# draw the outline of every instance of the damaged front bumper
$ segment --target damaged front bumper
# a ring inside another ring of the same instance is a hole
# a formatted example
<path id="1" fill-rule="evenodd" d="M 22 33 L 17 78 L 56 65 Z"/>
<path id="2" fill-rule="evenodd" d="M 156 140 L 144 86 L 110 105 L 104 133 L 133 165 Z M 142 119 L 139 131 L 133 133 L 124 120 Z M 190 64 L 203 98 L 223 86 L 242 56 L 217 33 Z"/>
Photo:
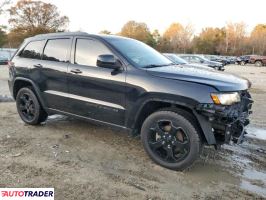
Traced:
<path id="1" fill-rule="evenodd" d="M 204 132 L 205 136 L 208 134 L 212 134 L 212 140 L 215 140 L 215 142 L 206 140 L 210 144 L 219 144 L 228 143 L 232 140 L 236 143 L 241 143 L 243 140 L 245 132 L 245 128 L 249 123 L 249 116 L 252 112 L 251 110 L 253 101 L 248 91 L 240 91 L 241 98 L 241 102 L 228 106 L 219 105 L 211 104 L 199 104 L 196 109 L 197 114 L 202 116 L 206 121 L 204 122 L 209 128 L 209 133 Z"/>

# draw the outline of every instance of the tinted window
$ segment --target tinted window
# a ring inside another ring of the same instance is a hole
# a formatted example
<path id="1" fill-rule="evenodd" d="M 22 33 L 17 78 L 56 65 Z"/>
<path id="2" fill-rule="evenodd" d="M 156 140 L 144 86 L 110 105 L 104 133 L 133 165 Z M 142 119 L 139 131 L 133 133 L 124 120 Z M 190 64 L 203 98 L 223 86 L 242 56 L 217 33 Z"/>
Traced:
<path id="1" fill-rule="evenodd" d="M 40 40 L 42 41 L 33 41 L 28 44 L 20 54 L 20 57 L 35 59 L 41 59 L 41 57 L 43 49 L 44 44 L 44 40 Z"/>
<path id="2" fill-rule="evenodd" d="M 110 43 L 126 57 L 129 61 L 133 62 L 135 66 L 139 67 L 143 67 L 151 65 L 168 65 L 172 63 L 171 61 L 157 51 L 152 48 L 149 46 L 139 41 L 131 39 L 121 38 L 115 38 L 113 39 L 107 39 Z"/>
<path id="3" fill-rule="evenodd" d="M 69 60 L 68 57 L 68 53 L 70 49 L 71 44 L 71 40 L 69 39 L 51 39 L 53 40 L 48 40 L 48 41 L 45 47 L 44 52 L 43 59 L 46 60 L 61 62 L 66 62 Z"/>
<path id="4" fill-rule="evenodd" d="M 75 64 L 92 66 L 96 66 L 97 58 L 99 55 L 106 54 L 112 54 L 110 50 L 104 45 L 98 41 L 96 41 L 88 39 L 77 39 L 76 44 L 75 60 Z"/>

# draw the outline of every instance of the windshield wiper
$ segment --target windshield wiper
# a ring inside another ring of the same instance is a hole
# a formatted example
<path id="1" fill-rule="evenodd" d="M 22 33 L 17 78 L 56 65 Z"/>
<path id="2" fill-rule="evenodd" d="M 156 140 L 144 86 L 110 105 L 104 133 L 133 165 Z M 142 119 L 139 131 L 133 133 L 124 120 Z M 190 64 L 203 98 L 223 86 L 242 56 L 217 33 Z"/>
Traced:
<path id="1" fill-rule="evenodd" d="M 153 64 L 147 65 L 141 68 L 153 68 L 166 66 L 175 65 L 174 63 L 170 63 L 168 64 L 163 64 L 159 65 L 157 64 Z"/>

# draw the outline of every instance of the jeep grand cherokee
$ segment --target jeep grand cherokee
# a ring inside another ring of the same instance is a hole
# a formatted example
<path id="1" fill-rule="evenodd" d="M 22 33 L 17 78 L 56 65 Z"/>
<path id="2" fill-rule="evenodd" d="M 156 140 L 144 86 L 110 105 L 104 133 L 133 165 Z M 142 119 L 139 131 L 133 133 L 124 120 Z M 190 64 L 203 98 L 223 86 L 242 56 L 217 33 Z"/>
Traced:
<path id="1" fill-rule="evenodd" d="M 172 63 L 169 59 L 145 44 L 136 40 L 117 36 L 95 35 L 79 32 L 75 33 L 59 33 L 39 35 L 26 39 L 9 63 L 9 85 L 11 93 L 16 101 L 17 109 L 22 120 L 27 124 L 35 125 L 45 121 L 48 115 L 58 113 L 71 116 L 125 129 L 133 134 L 140 134 L 144 148 L 152 160 L 165 167 L 176 170 L 182 170 L 190 166 L 199 156 L 203 145 L 212 145 L 216 146 L 233 140 L 240 143 L 245 133 L 244 128 L 249 122 L 248 117 L 250 113 L 252 101 L 248 91 L 251 85 L 248 80 L 229 74 L 212 70 L 208 70 L 186 67 Z"/>

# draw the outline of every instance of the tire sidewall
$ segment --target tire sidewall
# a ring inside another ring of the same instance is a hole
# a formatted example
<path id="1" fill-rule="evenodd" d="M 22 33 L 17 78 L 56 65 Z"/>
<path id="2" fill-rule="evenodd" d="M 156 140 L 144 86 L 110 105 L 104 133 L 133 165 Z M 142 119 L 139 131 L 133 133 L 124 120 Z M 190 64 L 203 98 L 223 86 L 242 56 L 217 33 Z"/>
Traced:
<path id="1" fill-rule="evenodd" d="M 16 97 L 16 102 L 17 110 L 21 118 L 25 123 L 30 124 L 37 124 L 39 120 L 40 112 L 40 105 L 38 100 L 36 96 L 33 91 L 29 88 L 24 88 L 20 89 Z M 20 102 L 20 97 L 25 93 L 29 94 L 29 95 L 33 101 L 33 103 L 35 107 L 35 111 L 34 116 L 32 120 L 29 120 L 24 116 L 19 107 Z"/>
<path id="2" fill-rule="evenodd" d="M 256 61 L 255 64 L 255 66 L 260 67 L 262 66 L 262 62 L 260 61 Z"/>
<path id="3" fill-rule="evenodd" d="M 150 115 L 144 122 L 141 131 L 141 139 L 145 150 L 153 161 L 162 166 L 171 169 L 178 170 L 182 170 L 192 165 L 195 160 L 199 157 L 201 150 L 201 142 L 198 134 L 195 127 L 185 118 L 182 116 L 174 112 L 168 111 L 160 111 Z M 169 163 L 164 161 L 154 154 L 154 153 L 149 146 L 148 141 L 148 137 L 151 126 L 152 127 L 155 125 L 156 121 L 160 120 L 162 119 L 171 120 L 174 126 L 178 127 L 182 127 L 183 129 L 186 133 L 189 139 L 190 145 L 190 149 L 188 154 L 184 159 L 179 162 L 175 163 Z"/>

